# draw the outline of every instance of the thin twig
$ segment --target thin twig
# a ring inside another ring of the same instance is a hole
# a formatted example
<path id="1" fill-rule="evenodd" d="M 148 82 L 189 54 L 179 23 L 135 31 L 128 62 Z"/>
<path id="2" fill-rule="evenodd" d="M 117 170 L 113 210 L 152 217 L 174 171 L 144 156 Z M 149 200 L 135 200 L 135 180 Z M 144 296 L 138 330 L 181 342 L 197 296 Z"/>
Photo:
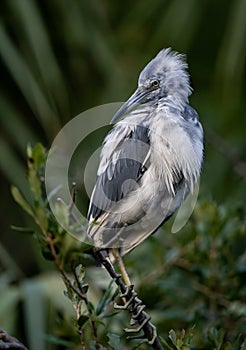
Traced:
<path id="1" fill-rule="evenodd" d="M 73 271 L 78 287 L 78 289 L 76 289 L 71 281 L 64 271 L 63 266 L 60 260 L 59 256 L 56 252 L 55 248 L 54 241 L 51 234 L 46 235 L 46 239 L 48 243 L 51 250 L 52 255 L 54 259 L 55 264 L 61 274 L 64 281 L 65 285 L 68 285 L 75 294 L 79 296 L 81 300 L 83 300 L 87 306 L 87 309 L 90 314 L 91 312 L 88 306 L 88 300 L 86 295 L 84 292 L 76 272 L 74 267 Z M 96 350 L 99 350 L 100 348 L 98 344 L 98 340 L 96 331 L 94 321 L 91 321 L 92 325 L 93 333 L 95 338 L 95 342 Z M 82 329 L 80 328 L 78 329 L 78 333 L 79 335 L 81 340 L 82 350 L 86 350 L 86 346 L 84 341 Z"/>
<path id="2" fill-rule="evenodd" d="M 46 241 L 47 241 L 50 247 L 52 255 L 54 259 L 55 264 L 57 267 L 62 276 L 65 281 L 73 291 L 73 292 L 77 294 L 83 299 L 84 297 L 84 295 L 82 294 L 77 290 L 74 287 L 71 281 L 65 273 L 61 262 L 59 258 L 59 256 L 56 252 L 55 248 L 54 241 L 51 234 L 48 234 L 46 237 Z"/>
<path id="3" fill-rule="evenodd" d="M 83 299 L 87 307 L 88 312 L 91 317 L 92 315 L 92 314 L 87 297 L 86 293 L 84 293 L 83 287 L 80 282 L 76 269 L 75 265 L 72 263 L 71 267 L 80 292 L 80 295 L 84 295 L 84 297 Z M 92 325 L 93 334 L 95 342 L 95 346 L 96 350 L 99 350 L 100 348 L 97 331 L 96 325 L 94 320 L 90 317 L 91 327 Z"/>
<path id="4" fill-rule="evenodd" d="M 70 280 L 67 276 L 64 271 L 58 255 L 57 254 L 55 249 L 54 242 L 51 235 L 47 235 L 47 240 L 50 246 L 51 251 L 55 261 L 55 263 L 61 274 L 64 280 L 69 286 L 73 291 L 76 294 L 85 302 L 89 315 L 92 316 L 92 313 L 90 308 L 86 293 L 84 292 L 83 288 L 76 271 L 76 267 L 72 261 L 71 267 L 74 277 L 78 287 L 78 289 L 75 288 Z M 76 220 L 73 213 L 73 210 L 76 198 L 76 184 L 74 181 L 72 184 L 72 197 L 71 202 L 68 207 L 70 221 Z M 99 344 L 96 325 L 90 316 L 90 320 L 94 337 L 96 350 L 100 350 L 100 346 Z M 86 349 L 86 348 L 81 327 L 79 327 L 78 332 L 80 336 L 82 346 L 82 350 Z"/>

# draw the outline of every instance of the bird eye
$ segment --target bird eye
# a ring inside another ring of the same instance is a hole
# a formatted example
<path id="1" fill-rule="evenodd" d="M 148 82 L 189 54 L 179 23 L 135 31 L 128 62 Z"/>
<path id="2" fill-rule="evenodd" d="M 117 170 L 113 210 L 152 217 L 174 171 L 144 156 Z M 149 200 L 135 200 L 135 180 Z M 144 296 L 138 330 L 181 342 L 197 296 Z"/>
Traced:
<path id="1" fill-rule="evenodd" d="M 158 87 L 160 83 L 159 80 L 154 80 L 151 82 L 151 86 L 155 88 L 157 88 Z"/>

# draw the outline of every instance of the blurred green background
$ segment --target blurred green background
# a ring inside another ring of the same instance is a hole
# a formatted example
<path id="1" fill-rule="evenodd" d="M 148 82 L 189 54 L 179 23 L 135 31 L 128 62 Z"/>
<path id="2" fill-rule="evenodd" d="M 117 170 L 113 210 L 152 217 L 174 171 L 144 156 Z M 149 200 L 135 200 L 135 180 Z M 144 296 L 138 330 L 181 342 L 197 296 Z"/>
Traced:
<path id="1" fill-rule="evenodd" d="M 200 198 L 232 207 L 244 206 L 246 198 L 246 142 L 245 138 L 246 124 L 245 112 L 246 108 L 246 81 L 245 77 L 246 49 L 246 0 L 172 0 L 133 1 L 93 0 L 0 0 L 0 63 L 1 75 L 0 98 L 0 162 L 1 184 L 0 261 L 0 292 L 4 293 L 5 302 L 0 303 L 0 326 L 19 334 L 24 333 L 23 316 L 30 305 L 14 313 L 17 320 L 13 321 L 9 307 L 20 307 L 15 288 L 11 289 L 15 282 L 22 283 L 22 292 L 27 289 L 32 296 L 30 287 L 39 290 L 39 286 L 28 282 L 48 273 L 52 266 L 44 261 L 36 242 L 27 235 L 21 235 L 11 229 L 9 225 L 26 226 L 30 224 L 27 217 L 12 199 L 10 193 L 10 184 L 15 184 L 28 196 L 28 189 L 25 174 L 25 156 L 27 143 L 34 144 L 40 140 L 48 149 L 59 130 L 69 120 L 86 109 L 106 103 L 126 100 L 135 88 L 139 72 L 152 57 L 162 48 L 169 47 L 186 54 L 194 92 L 191 98 L 191 104 L 198 111 L 205 130 L 206 154 L 204 168 L 201 180 Z M 93 146 L 93 138 L 87 145 L 89 151 Z M 16 321 L 20 328 L 17 332 Z"/>

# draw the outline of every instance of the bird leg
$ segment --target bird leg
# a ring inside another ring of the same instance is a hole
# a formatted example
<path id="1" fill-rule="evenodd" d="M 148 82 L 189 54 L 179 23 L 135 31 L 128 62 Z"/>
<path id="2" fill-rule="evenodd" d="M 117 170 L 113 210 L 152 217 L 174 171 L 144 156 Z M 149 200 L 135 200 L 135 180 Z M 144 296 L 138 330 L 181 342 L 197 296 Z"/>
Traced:
<path id="1" fill-rule="evenodd" d="M 129 285 L 130 287 L 131 283 L 129 276 L 127 272 L 122 258 L 120 254 L 119 249 L 115 248 L 113 248 L 112 251 L 114 257 L 116 261 L 122 275 L 122 278 L 124 282 L 128 287 Z"/>
<path id="2" fill-rule="evenodd" d="M 119 288 L 121 293 L 126 293 L 127 289 L 125 284 L 124 283 L 121 278 L 121 275 L 117 273 L 112 264 L 108 256 L 108 252 L 105 250 L 96 250 L 95 248 L 94 253 L 94 254 L 99 263 L 103 265 L 109 274 L 115 281 Z"/>
<path id="3" fill-rule="evenodd" d="M 123 305 L 119 305 L 115 303 L 114 307 L 117 309 L 121 309 L 128 310 L 131 315 L 130 325 L 133 326 L 137 324 L 140 326 L 133 328 L 126 328 L 125 331 L 127 333 L 138 333 L 143 331 L 144 335 L 138 336 L 128 336 L 128 338 L 133 339 L 141 339 L 145 338 L 152 347 L 157 350 L 164 350 L 157 336 L 156 328 L 150 321 L 150 317 L 144 310 L 145 306 L 142 301 L 138 298 L 137 294 L 134 290 L 134 286 L 132 284 L 128 284 L 124 283 L 121 275 L 116 272 L 108 256 L 108 252 L 105 250 L 95 250 L 94 252 L 96 257 L 99 261 L 106 269 L 110 275 L 115 281 L 119 288 L 120 292 L 120 297 L 123 301 Z"/>

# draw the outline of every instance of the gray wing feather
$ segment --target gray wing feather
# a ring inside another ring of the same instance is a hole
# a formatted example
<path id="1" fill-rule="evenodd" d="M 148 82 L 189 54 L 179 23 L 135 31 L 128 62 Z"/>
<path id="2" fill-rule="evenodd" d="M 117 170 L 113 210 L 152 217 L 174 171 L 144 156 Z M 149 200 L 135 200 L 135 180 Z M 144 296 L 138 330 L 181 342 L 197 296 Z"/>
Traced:
<path id="1" fill-rule="evenodd" d="M 187 121 L 191 121 L 195 123 L 196 125 L 196 123 L 199 119 L 199 118 L 198 114 L 194 108 L 187 104 L 184 109 L 184 110 L 182 114 L 185 120 L 186 119 Z"/>
<path id="2" fill-rule="evenodd" d="M 123 125 L 119 123 L 114 127 L 105 140 L 104 147 L 102 151 L 102 156 L 98 172 L 97 180 L 92 195 L 88 215 L 88 220 L 97 220 L 104 212 L 109 211 L 112 206 L 126 196 L 130 192 L 136 189 L 137 184 L 147 169 L 147 160 L 149 152 L 149 142 L 150 144 L 148 128 L 140 125 L 134 125 L 127 128 Z"/>

